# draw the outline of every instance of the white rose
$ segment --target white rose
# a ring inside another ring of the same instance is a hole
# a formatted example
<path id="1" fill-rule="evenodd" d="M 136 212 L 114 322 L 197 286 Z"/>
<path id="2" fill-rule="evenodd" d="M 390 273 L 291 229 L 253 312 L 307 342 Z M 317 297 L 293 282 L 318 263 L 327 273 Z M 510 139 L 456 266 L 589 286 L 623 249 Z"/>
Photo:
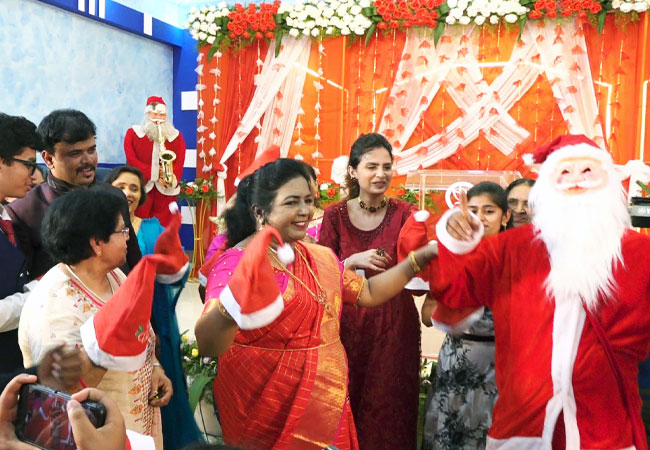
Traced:
<path id="1" fill-rule="evenodd" d="M 298 29 L 294 28 L 291 28 L 289 32 L 289 35 L 295 38 L 299 36 L 300 33 Z"/>
<path id="2" fill-rule="evenodd" d="M 206 13 L 208 10 L 208 9 L 207 5 L 205 5 L 201 7 L 201 11 L 202 13 Z"/>
<path id="3" fill-rule="evenodd" d="M 456 7 L 458 3 L 457 0 L 448 0 L 447 3 L 448 7 L 452 9 Z"/>
<path id="4" fill-rule="evenodd" d="M 639 2 L 635 4 L 633 9 L 637 12 L 643 12 L 647 10 L 648 8 L 648 7 L 647 3 L 643 2 Z"/>
<path id="5" fill-rule="evenodd" d="M 227 3 L 224 1 L 223 1 L 219 3 L 218 6 L 219 9 L 223 9 L 228 7 Z"/>
<path id="6" fill-rule="evenodd" d="M 350 15 L 346 13 L 341 18 L 342 22 L 347 25 L 351 24 L 353 20 L 353 17 Z"/>
<path id="7" fill-rule="evenodd" d="M 305 23 L 305 28 L 310 29 L 310 30 L 315 27 L 316 24 L 315 21 L 312 20 Z"/>
<path id="8" fill-rule="evenodd" d="M 326 6 L 325 2 L 321 1 L 319 1 L 317 5 L 317 9 L 321 11 L 325 9 L 326 7 Z"/>
<path id="9" fill-rule="evenodd" d="M 198 35 L 200 41 L 205 41 L 207 38 L 207 34 L 204 32 L 200 32 Z"/>
<path id="10" fill-rule="evenodd" d="M 479 15 L 478 15 L 474 18 L 474 22 L 477 24 L 475 25 L 483 25 L 485 21 L 485 16 Z"/>
<path id="11" fill-rule="evenodd" d="M 366 31 L 362 28 L 356 28 L 353 30 L 356 35 L 360 35 L 360 36 L 364 34 L 365 32 Z"/>
<path id="12" fill-rule="evenodd" d="M 320 33 L 320 30 L 317 28 L 312 28 L 311 31 L 311 35 L 314 37 L 318 37 Z"/>
<path id="13" fill-rule="evenodd" d="M 200 22 L 196 21 L 192 23 L 192 29 L 196 31 L 198 31 L 200 28 Z"/>
<path id="14" fill-rule="evenodd" d="M 215 16 L 213 12 L 209 12 L 206 16 L 206 21 L 209 22 L 213 22 L 215 18 Z"/>
<path id="15" fill-rule="evenodd" d="M 340 4 L 341 3 L 336 0 L 335 0 L 331 2 L 329 6 L 333 9 L 336 10 L 339 6 Z"/>
<path id="16" fill-rule="evenodd" d="M 326 183 L 324 183 L 320 185 L 319 189 L 321 190 L 325 190 L 329 189 L 329 185 Z"/>
<path id="17" fill-rule="evenodd" d="M 334 14 L 334 10 L 328 7 L 329 8 L 325 8 L 322 13 L 323 17 L 330 19 Z"/>
<path id="18" fill-rule="evenodd" d="M 310 30 L 306 28 L 305 28 L 303 29 L 302 30 L 302 34 L 306 36 L 310 36 Z"/>
<path id="19" fill-rule="evenodd" d="M 450 9 L 449 15 L 453 17 L 455 20 L 459 20 L 463 15 L 463 10 L 459 8 L 455 8 L 451 10 Z"/>
<path id="20" fill-rule="evenodd" d="M 362 8 L 367 8 L 371 6 L 371 4 L 369 0 L 362 0 L 359 2 L 359 6 Z"/>
<path id="21" fill-rule="evenodd" d="M 331 27 L 327 27 L 326 32 L 327 35 L 332 35 L 334 31 L 334 27 L 330 26 Z"/>
<path id="22" fill-rule="evenodd" d="M 202 22 L 200 26 L 200 31 L 207 32 L 209 26 L 207 22 Z"/>
<path id="23" fill-rule="evenodd" d="M 347 14 L 348 9 L 346 5 L 340 5 L 336 10 L 338 16 L 342 17 Z"/>
<path id="24" fill-rule="evenodd" d="M 471 6 L 469 6 L 467 10 L 467 15 L 470 17 L 475 17 L 478 13 L 478 8 L 477 8 L 473 5 Z"/>
<path id="25" fill-rule="evenodd" d="M 297 16 L 298 20 L 305 22 L 306 21 L 308 17 L 308 13 L 305 11 L 300 11 Z"/>
<path id="26" fill-rule="evenodd" d="M 213 5 L 209 7 L 209 11 L 214 12 L 218 9 L 217 8 L 216 5 Z"/>
<path id="27" fill-rule="evenodd" d="M 468 7 L 468 1 L 466 0 L 459 0 L 457 6 L 459 9 L 464 10 Z"/>
<path id="28" fill-rule="evenodd" d="M 490 23 L 495 25 L 499 23 L 499 17 L 497 16 L 490 16 Z"/>
<path id="29" fill-rule="evenodd" d="M 190 30 L 190 33 L 193 39 L 198 40 L 198 33 L 194 30 Z"/>
<path id="30" fill-rule="evenodd" d="M 207 39 L 207 43 L 211 45 L 215 42 L 215 36 L 209 36 Z"/>
<path id="31" fill-rule="evenodd" d="M 521 6 L 516 10 L 517 15 L 522 16 L 527 14 L 528 13 L 528 9 L 526 7 L 522 6 Z"/>
<path id="32" fill-rule="evenodd" d="M 621 12 L 628 13 L 632 11 L 632 6 L 631 4 L 627 2 L 623 2 L 620 7 Z"/>
<path id="33" fill-rule="evenodd" d="M 508 23 L 514 23 L 518 20 L 517 15 L 513 14 L 507 14 L 505 17 L 505 21 Z"/>
<path id="34" fill-rule="evenodd" d="M 302 11 L 304 8 L 304 4 L 302 3 L 296 3 L 294 6 L 294 10 L 297 11 Z"/>
<path id="35" fill-rule="evenodd" d="M 355 15 L 357 15 L 361 13 L 362 8 L 358 5 L 353 5 L 350 9 L 350 14 Z"/>
<path id="36" fill-rule="evenodd" d="M 471 22 L 470 18 L 466 16 L 461 16 L 459 20 L 459 23 L 463 25 L 467 25 Z"/>
<path id="37" fill-rule="evenodd" d="M 342 27 L 340 33 L 341 31 L 341 35 L 349 35 L 350 33 L 350 29 L 347 27 Z"/>
<path id="38" fill-rule="evenodd" d="M 456 20 L 453 16 L 449 15 L 448 15 L 445 20 L 446 23 L 450 25 L 451 25 L 455 24 Z"/>
<path id="39" fill-rule="evenodd" d="M 320 16 L 319 11 L 314 5 L 308 5 L 305 7 L 305 11 L 309 16 L 314 17 Z"/>

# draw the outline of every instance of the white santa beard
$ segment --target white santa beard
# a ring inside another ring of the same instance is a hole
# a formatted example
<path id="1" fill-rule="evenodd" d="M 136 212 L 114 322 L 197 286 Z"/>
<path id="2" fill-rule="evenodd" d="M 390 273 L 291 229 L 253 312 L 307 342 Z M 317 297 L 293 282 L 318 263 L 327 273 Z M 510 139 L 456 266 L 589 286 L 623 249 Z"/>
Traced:
<path id="1" fill-rule="evenodd" d="M 145 133 L 150 140 L 157 142 L 159 137 L 158 132 L 158 124 L 154 123 L 148 116 L 145 116 L 142 125 Z M 171 123 L 167 120 L 163 121 L 165 122 L 160 123 L 160 128 L 165 139 L 168 140 L 171 135 L 176 133 L 176 130 Z"/>
<path id="2" fill-rule="evenodd" d="M 540 173 L 539 179 L 530 192 L 529 200 L 533 214 L 532 222 L 540 238 L 546 245 L 549 252 L 551 269 L 546 282 L 546 289 L 549 297 L 554 297 L 556 302 L 579 298 L 592 311 L 596 311 L 600 294 L 604 300 L 610 298 L 616 288 L 612 273 L 616 263 L 623 264 L 621 252 L 621 239 L 626 229 L 630 227 L 630 218 L 626 205 L 626 195 L 612 168 L 607 169 L 610 183 L 604 188 L 579 194 L 567 194 L 559 192 L 551 186 L 549 173 Z"/>

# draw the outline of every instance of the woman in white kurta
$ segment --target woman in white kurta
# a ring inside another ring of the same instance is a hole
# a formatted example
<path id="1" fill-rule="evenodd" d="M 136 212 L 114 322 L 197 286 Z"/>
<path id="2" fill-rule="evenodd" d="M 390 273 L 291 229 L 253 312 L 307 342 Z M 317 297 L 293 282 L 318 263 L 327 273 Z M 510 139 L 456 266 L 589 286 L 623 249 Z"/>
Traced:
<path id="1" fill-rule="evenodd" d="M 58 199 L 50 206 L 43 225 L 43 240 L 50 253 L 60 262 L 46 273 L 25 303 L 19 326 L 19 342 L 26 367 L 37 364 L 49 349 L 61 343 L 82 347 L 80 327 L 102 307 L 124 280 L 125 276 L 118 267 L 125 262 L 128 236 L 128 229 L 120 212 L 120 205 L 124 198 L 108 192 L 82 190 L 72 192 Z M 108 393 L 118 404 L 128 429 L 154 437 L 156 448 L 162 450 L 162 434 L 159 408 L 170 399 L 151 399 L 151 394 L 159 390 L 169 382 L 154 356 L 155 344 L 153 331 L 151 331 L 145 366 L 133 372 L 109 370 L 94 366 L 85 374 L 79 385 L 92 385 Z"/>

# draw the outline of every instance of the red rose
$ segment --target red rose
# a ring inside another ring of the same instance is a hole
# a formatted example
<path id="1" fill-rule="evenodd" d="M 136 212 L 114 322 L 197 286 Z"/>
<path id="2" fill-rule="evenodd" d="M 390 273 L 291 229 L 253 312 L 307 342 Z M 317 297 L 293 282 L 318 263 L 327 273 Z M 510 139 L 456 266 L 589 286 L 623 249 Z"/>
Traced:
<path id="1" fill-rule="evenodd" d="M 327 192 L 328 196 L 330 197 L 334 197 L 336 193 L 336 190 L 332 187 L 330 187 Z"/>
<path id="2" fill-rule="evenodd" d="M 255 33 L 255 38 L 259 40 L 263 39 L 264 36 L 263 33 L 262 33 L 258 31 L 258 32 Z"/>
<path id="3" fill-rule="evenodd" d="M 383 30 L 387 29 L 387 23 L 382 21 L 377 24 L 377 28 L 381 30 Z"/>
<path id="4" fill-rule="evenodd" d="M 404 21 L 402 25 L 403 27 L 403 28 L 407 29 L 412 27 L 412 23 L 410 21 L 406 20 L 407 21 Z"/>
<path id="5" fill-rule="evenodd" d="M 201 191 L 204 193 L 208 193 L 209 189 L 210 189 L 209 185 L 205 184 L 201 186 Z"/>
<path id="6" fill-rule="evenodd" d="M 535 10 L 534 10 L 530 12 L 529 17 L 531 19 L 539 19 L 543 16 L 542 15 L 539 11 Z"/>
<path id="7" fill-rule="evenodd" d="M 273 39 L 274 37 L 274 33 L 270 31 L 266 33 L 266 38 L 269 39 Z"/>
<path id="8" fill-rule="evenodd" d="M 571 9 L 566 9 L 561 11 L 561 15 L 565 17 L 569 17 L 572 16 L 573 12 Z"/>
<path id="9" fill-rule="evenodd" d="M 406 195 L 406 190 L 404 189 L 398 189 L 397 192 L 396 191 L 398 197 L 404 197 L 402 196 Z"/>
<path id="10" fill-rule="evenodd" d="M 548 11 L 546 14 L 548 18 L 556 18 L 557 16 L 557 12 L 554 10 L 550 10 L 552 11 Z"/>
<path id="11" fill-rule="evenodd" d="M 229 33 L 229 37 L 232 39 L 235 39 L 236 37 L 235 33 L 234 32 L 230 32 L 232 33 Z"/>
<path id="12" fill-rule="evenodd" d="M 250 38 L 250 34 L 249 32 L 245 32 L 244 31 L 243 36 L 245 39 L 249 39 Z"/>
<path id="13" fill-rule="evenodd" d="M 194 189 L 193 188 L 188 186 L 185 190 L 185 193 L 189 195 L 193 194 L 194 193 Z"/>
<path id="14" fill-rule="evenodd" d="M 391 28 L 396 29 L 399 27 L 399 23 L 395 20 L 391 20 L 390 25 Z"/>

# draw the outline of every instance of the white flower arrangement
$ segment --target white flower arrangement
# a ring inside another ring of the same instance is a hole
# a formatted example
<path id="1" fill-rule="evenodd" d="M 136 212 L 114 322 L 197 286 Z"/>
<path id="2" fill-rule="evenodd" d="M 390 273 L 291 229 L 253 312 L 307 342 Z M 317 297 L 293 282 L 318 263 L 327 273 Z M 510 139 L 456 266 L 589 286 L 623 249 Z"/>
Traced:
<path id="1" fill-rule="evenodd" d="M 629 13 L 633 12 L 640 13 L 646 11 L 650 8 L 650 0 L 612 0 L 612 9 L 619 10 L 624 13 Z"/>
<path id="2" fill-rule="evenodd" d="M 358 4 L 355 0 L 345 0 L 341 1 L 335 0 L 328 1 L 324 0 L 298 0 L 292 5 L 283 3 L 278 12 L 287 13 L 286 23 L 289 28 L 288 34 L 293 37 L 297 37 L 301 35 L 316 37 L 346 35 L 353 34 L 359 36 L 364 35 L 371 26 L 373 22 L 362 13 L 363 4 L 370 6 L 369 0 L 364 0 Z"/>
<path id="3" fill-rule="evenodd" d="M 445 22 L 450 25 L 458 24 L 463 25 L 468 25 L 472 22 L 479 26 L 488 22 L 491 24 L 497 24 L 502 20 L 508 23 L 512 24 L 518 21 L 521 17 L 525 17 L 530 10 L 528 7 L 521 5 L 518 0 L 475 0 L 471 1 L 465 0 L 448 0 L 447 3 L 450 9 L 446 18 Z"/>

